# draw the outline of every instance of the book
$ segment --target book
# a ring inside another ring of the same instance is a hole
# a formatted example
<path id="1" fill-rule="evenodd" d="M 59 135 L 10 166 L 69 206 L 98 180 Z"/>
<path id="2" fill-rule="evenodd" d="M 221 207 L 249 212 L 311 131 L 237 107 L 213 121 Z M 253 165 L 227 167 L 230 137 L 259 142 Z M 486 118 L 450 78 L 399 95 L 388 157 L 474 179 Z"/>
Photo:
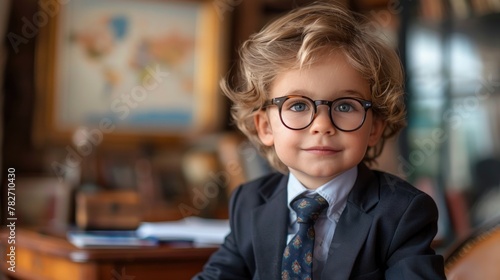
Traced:
<path id="1" fill-rule="evenodd" d="M 158 246 L 159 242 L 152 237 L 146 237 L 148 238 L 138 236 L 135 230 L 118 231 L 120 230 L 113 231 L 97 230 L 84 231 L 82 230 L 71 230 L 67 232 L 67 238 L 69 242 L 79 248 L 97 247 L 100 248 L 113 248 L 146 247 Z"/>
<path id="2" fill-rule="evenodd" d="M 209 245 L 219 245 L 223 243 L 226 236 L 230 232 L 229 221 L 224 219 L 211 219 L 196 217 L 187 217 L 183 219 L 175 221 L 157 222 L 144 222 L 140 224 L 137 230 L 137 236 L 144 238 L 152 238 L 161 241 L 189 241 L 198 246 Z"/>

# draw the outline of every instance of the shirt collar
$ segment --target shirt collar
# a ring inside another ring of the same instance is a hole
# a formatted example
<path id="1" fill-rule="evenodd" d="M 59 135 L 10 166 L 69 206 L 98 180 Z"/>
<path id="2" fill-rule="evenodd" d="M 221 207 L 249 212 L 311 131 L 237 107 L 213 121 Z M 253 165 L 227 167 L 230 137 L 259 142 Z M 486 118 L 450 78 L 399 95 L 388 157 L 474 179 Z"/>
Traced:
<path id="1" fill-rule="evenodd" d="M 343 210 L 349 193 L 354 185 L 358 173 L 357 166 L 356 166 L 344 172 L 318 188 L 314 190 L 310 190 L 304 187 L 292 173 L 289 173 L 289 177 L 287 189 L 287 201 L 289 209 L 293 212 L 293 210 L 290 205 L 295 198 L 303 194 L 307 196 L 311 196 L 316 193 L 320 194 L 329 204 L 327 212 L 327 216 L 329 219 L 333 219 L 335 213 Z"/>

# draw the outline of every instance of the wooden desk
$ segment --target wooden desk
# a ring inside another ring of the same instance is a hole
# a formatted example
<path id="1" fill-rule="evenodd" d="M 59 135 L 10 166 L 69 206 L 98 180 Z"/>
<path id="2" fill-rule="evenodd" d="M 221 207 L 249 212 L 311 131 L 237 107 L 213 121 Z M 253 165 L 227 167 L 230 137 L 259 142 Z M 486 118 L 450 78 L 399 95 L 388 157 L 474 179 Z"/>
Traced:
<path id="1" fill-rule="evenodd" d="M 0 267 L 3 273 L 14 279 L 59 280 L 116 280 L 189 279 L 203 268 L 202 267 L 209 257 L 217 248 L 195 248 L 188 245 L 162 245 L 152 248 L 80 249 L 68 242 L 63 234 L 45 233 L 38 231 L 22 229 L 17 228 L 15 238 L 15 252 L 16 260 L 15 273 L 8 271 L 9 264 L 5 261 L 11 245 L 7 243 L 9 233 L 3 229 L 0 233 L 1 262 Z"/>

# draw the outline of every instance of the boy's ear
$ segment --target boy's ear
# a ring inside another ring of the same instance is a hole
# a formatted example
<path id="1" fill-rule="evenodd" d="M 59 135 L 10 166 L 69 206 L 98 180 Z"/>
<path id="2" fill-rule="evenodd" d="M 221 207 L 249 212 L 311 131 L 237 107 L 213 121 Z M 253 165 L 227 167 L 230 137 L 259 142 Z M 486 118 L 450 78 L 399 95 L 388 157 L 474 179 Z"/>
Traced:
<path id="1" fill-rule="evenodd" d="M 386 122 L 380 118 L 375 116 L 374 116 L 372 121 L 372 125 L 369 137 L 368 144 L 371 147 L 376 145 L 379 141 L 384 131 L 386 126 Z"/>
<path id="2" fill-rule="evenodd" d="M 268 146 L 272 146 L 274 143 L 274 137 L 272 132 L 272 128 L 270 124 L 268 116 L 266 112 L 266 111 L 261 110 L 255 115 L 254 116 L 254 122 L 258 135 L 259 138 L 264 145 Z"/>

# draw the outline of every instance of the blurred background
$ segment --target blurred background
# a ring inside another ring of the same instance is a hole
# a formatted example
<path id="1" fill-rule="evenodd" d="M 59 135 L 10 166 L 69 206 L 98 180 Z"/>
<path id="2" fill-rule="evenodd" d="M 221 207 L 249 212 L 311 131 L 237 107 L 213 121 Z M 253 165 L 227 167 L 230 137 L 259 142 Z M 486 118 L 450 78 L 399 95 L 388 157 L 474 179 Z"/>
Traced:
<path id="1" fill-rule="evenodd" d="M 5 224 L 9 168 L 15 168 L 17 225 L 63 227 L 76 224 L 81 227 L 102 226 L 101 222 L 84 219 L 107 211 L 89 213 L 88 205 L 124 202 L 124 207 L 135 207 L 136 218 L 120 222 L 116 227 L 132 227 L 139 221 L 160 221 L 180 219 L 191 215 L 212 218 L 227 218 L 227 202 L 231 191 L 241 183 L 271 171 L 253 147 L 237 132 L 230 119 L 228 102 L 220 93 L 218 82 L 237 62 L 237 47 L 250 35 L 281 14 L 312 1 L 260 0 L 167 1 L 72 1 L 0 0 L 0 33 L 4 39 L 0 51 L 0 127 L 2 186 L 1 221 Z M 406 73 L 408 126 L 399 137 L 388 144 L 377 168 L 399 175 L 431 195 L 439 205 L 440 217 L 436 247 L 443 251 L 475 227 L 500 214 L 500 47 L 500 0 L 338 0 L 343 5 L 370 18 L 369 28 L 390 43 L 400 54 Z M 118 194 L 112 198 L 98 197 L 102 192 Z M 131 194 L 135 199 L 123 199 L 123 193 Z"/>

